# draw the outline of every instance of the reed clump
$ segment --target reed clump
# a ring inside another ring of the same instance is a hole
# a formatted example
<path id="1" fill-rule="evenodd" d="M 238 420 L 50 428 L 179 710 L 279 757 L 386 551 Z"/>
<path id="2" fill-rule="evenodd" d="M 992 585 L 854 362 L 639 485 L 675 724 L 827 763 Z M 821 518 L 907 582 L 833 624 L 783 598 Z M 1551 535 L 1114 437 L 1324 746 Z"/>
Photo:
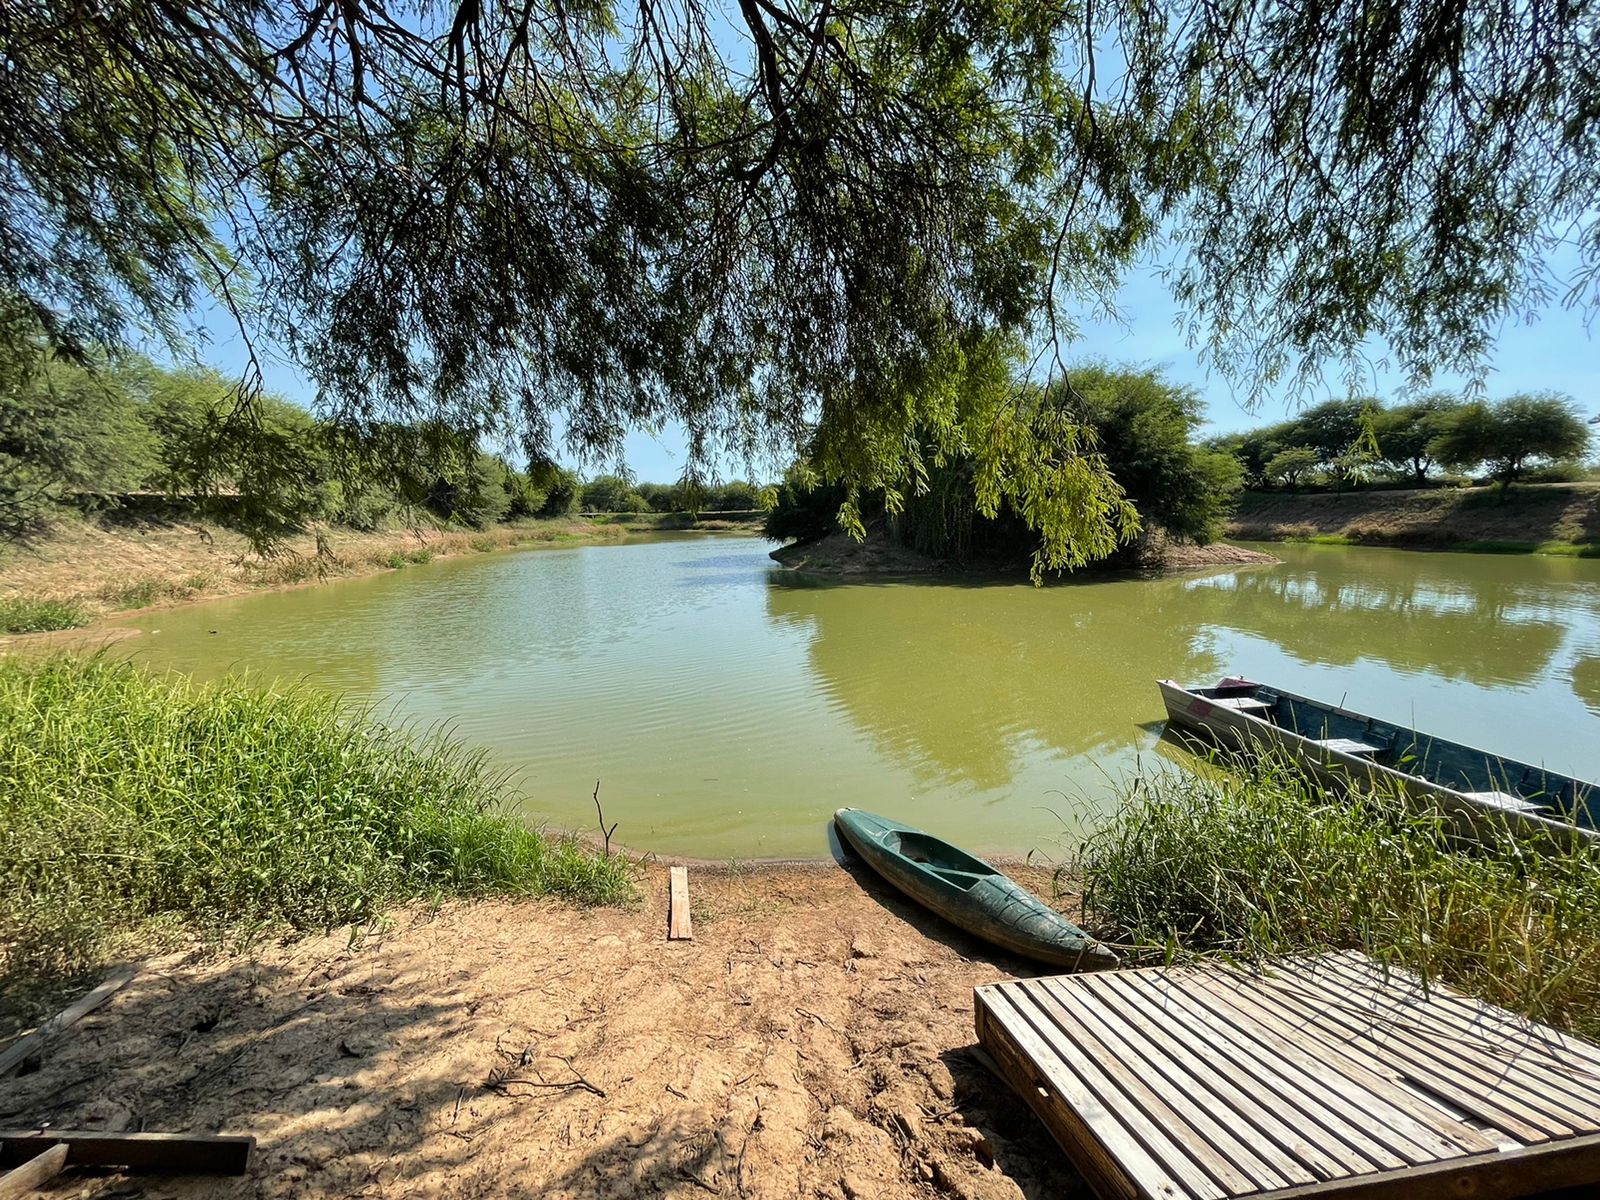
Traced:
<path id="1" fill-rule="evenodd" d="M 12 1008 L 5 996 L 94 969 L 131 939 L 153 941 L 169 934 L 224 936 L 269 930 L 322 930 L 371 919 L 393 903 L 447 896 L 558 895 L 583 904 L 622 903 L 634 894 L 634 865 L 526 827 L 504 811 L 509 792 L 480 756 L 443 737 L 415 738 L 375 722 L 370 712 L 300 687 L 261 689 L 239 679 L 206 685 L 151 674 L 107 658 L 0 659 L 0 897 L 0 1011 Z"/>
<path id="2" fill-rule="evenodd" d="M 1264 761 L 1244 776 L 1167 774 L 1131 782 L 1121 807 L 1088 836 L 1074 863 L 1087 920 L 1156 959 L 1209 951 L 1251 958 L 1351 948 L 1529 1016 L 1591 1037 L 1600 1035 L 1600 851 L 1544 851 L 1508 840 L 1469 848 L 1450 838 L 1443 815 L 1417 810 L 1392 796 L 1330 793 L 1286 765 Z"/>

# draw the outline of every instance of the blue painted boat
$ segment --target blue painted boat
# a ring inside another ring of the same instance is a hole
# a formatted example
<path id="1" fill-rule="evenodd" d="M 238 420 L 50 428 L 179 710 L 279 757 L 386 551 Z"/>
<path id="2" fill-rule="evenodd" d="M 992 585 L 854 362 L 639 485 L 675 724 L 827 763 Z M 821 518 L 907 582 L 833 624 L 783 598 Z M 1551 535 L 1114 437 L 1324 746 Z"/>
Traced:
<path id="1" fill-rule="evenodd" d="M 1228 749 L 1281 755 L 1319 782 L 1336 787 L 1359 786 L 1437 808 L 1449 816 L 1462 835 L 1478 838 L 1506 833 L 1526 840 L 1569 846 L 1600 843 L 1600 786 L 1560 773 L 1421 732 L 1276 687 L 1240 678 L 1226 678 L 1214 686 L 1184 686 L 1170 680 L 1157 681 L 1172 729 L 1205 736 Z"/>
<path id="2" fill-rule="evenodd" d="M 873 869 L 896 888 L 966 932 L 1021 956 L 1071 970 L 1109 967 L 1118 964 L 1118 956 L 991 865 L 930 834 L 877 815 L 845 807 L 833 815 L 842 839 Z"/>

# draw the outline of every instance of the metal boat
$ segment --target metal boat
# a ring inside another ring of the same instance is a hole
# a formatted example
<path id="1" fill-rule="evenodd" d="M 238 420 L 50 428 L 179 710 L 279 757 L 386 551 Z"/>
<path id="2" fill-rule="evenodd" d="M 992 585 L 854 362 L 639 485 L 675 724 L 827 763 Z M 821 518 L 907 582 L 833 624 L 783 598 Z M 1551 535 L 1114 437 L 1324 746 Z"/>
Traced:
<path id="1" fill-rule="evenodd" d="M 1479 837 L 1490 830 L 1567 845 L 1600 841 L 1596 818 L 1600 813 L 1600 789 L 1597 785 L 1267 685 L 1240 678 L 1225 678 L 1214 686 L 1184 686 L 1170 680 L 1157 681 L 1172 728 L 1203 736 L 1233 750 L 1278 752 L 1324 784 L 1360 785 L 1435 805 L 1465 831 Z"/>

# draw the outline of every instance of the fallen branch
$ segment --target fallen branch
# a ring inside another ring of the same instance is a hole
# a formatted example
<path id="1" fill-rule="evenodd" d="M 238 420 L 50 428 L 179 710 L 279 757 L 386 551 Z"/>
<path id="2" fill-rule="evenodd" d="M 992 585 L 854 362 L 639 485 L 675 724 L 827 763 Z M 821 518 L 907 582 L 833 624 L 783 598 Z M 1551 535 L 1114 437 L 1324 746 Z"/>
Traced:
<path id="1" fill-rule="evenodd" d="M 565 1090 L 583 1089 L 601 1098 L 606 1098 L 606 1092 L 589 1081 L 579 1073 L 568 1059 L 560 1058 L 575 1077 L 569 1080 L 548 1080 L 535 1068 L 536 1078 L 531 1079 L 510 1074 L 508 1069 L 504 1072 L 498 1069 L 491 1072 L 484 1088 L 515 1098 L 517 1093 L 511 1090 L 516 1084 L 535 1089 Z"/>

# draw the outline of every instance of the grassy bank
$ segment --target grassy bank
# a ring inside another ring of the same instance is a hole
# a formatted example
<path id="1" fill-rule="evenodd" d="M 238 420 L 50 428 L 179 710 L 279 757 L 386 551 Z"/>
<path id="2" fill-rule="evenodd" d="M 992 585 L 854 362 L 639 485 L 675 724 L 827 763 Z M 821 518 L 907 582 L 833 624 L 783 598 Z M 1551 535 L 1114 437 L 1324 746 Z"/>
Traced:
<path id="1" fill-rule="evenodd" d="M 1544 554 L 1600 558 L 1600 484 L 1518 485 L 1503 493 L 1498 489 L 1449 489 L 1302 494 L 1246 493 L 1240 500 L 1228 529 L 1229 536 L 1254 540 L 1304 541 L 1322 544 L 1384 546 L 1510 554 Z"/>
<path id="2" fill-rule="evenodd" d="M 178 935 L 228 936 L 270 929 L 319 930 L 375 917 L 388 905 L 419 898 L 492 894 L 557 895 L 587 904 L 621 902 L 633 894 L 633 868 L 624 860 L 530 830 L 501 812 L 507 791 L 478 756 L 443 738 L 415 740 L 374 722 L 367 713 L 305 689 L 258 690 L 239 680 L 204 687 L 103 660 L 60 656 L 46 660 L 0 660 L 0 921 L 0 1026 L 23 993 L 96 967 L 128 945 Z"/>
<path id="3" fill-rule="evenodd" d="M 1532 1017 L 1593 1037 L 1600 1033 L 1600 852 L 1550 856 L 1519 848 L 1466 852 L 1451 850 L 1441 838 L 1439 819 L 1410 812 L 1385 797 L 1332 797 L 1297 773 L 1268 764 L 1252 777 L 1163 777 L 1134 784 L 1117 814 L 1088 838 L 1077 865 L 1086 918 L 1158 958 L 1184 951 L 1216 951 L 1254 957 L 1337 948 L 1356 949 Z"/>
<path id="4" fill-rule="evenodd" d="M 441 558 L 539 544 L 578 544 L 618 540 L 634 530 L 627 526 L 597 523 L 584 519 L 532 520 L 480 530 L 421 527 L 369 532 L 333 528 L 287 541 L 273 557 L 254 555 L 241 535 L 215 524 L 107 516 L 89 520 L 65 520 L 33 545 L 0 550 L 0 635 L 82 627 L 110 614 L 400 569 Z"/>

